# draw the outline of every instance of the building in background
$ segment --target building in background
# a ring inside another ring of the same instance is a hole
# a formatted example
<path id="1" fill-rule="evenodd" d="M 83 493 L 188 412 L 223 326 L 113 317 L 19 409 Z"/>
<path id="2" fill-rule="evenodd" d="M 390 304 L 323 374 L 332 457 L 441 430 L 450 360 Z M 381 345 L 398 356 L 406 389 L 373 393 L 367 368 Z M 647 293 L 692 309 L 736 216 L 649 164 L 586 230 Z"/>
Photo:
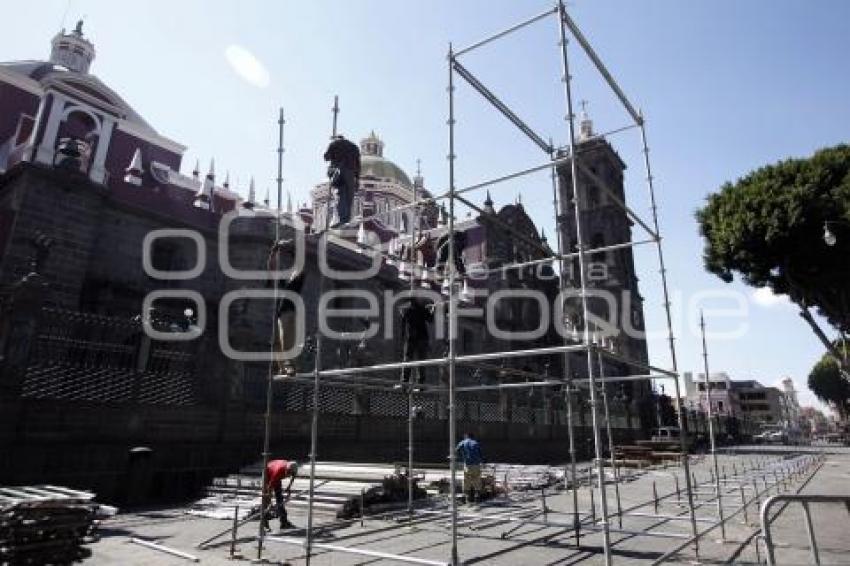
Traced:
<path id="1" fill-rule="evenodd" d="M 713 414 L 734 417 L 740 415 L 740 408 L 737 395 L 733 391 L 735 384 L 726 372 L 712 373 L 708 385 L 705 382 L 705 374 L 697 374 L 696 380 L 691 372 L 685 372 L 683 376 L 686 398 L 686 405 L 693 410 L 698 410 L 704 412 L 708 412 L 708 404 L 710 400 Z"/>
<path id="2" fill-rule="evenodd" d="M 820 411 L 812 407 L 802 407 L 799 411 L 798 420 L 801 432 L 803 436 L 812 440 L 822 438 L 830 432 L 830 424 L 828 418 Z"/>
<path id="3" fill-rule="evenodd" d="M 737 396 L 741 411 L 739 416 L 744 421 L 762 427 L 766 425 L 778 425 L 786 428 L 790 423 L 787 412 L 784 392 L 777 388 L 763 385 L 755 380 L 734 381 L 733 390 Z"/>
<path id="4" fill-rule="evenodd" d="M 798 419 L 799 407 L 796 403 L 796 393 L 793 389 L 793 382 L 789 379 L 783 380 L 783 389 L 763 385 L 755 380 L 734 380 L 725 372 L 712 373 L 707 387 L 704 373 L 683 372 L 685 388 L 685 407 L 692 413 L 698 422 L 704 420 L 710 400 L 713 416 L 729 422 L 728 428 L 735 428 L 739 434 L 748 435 L 759 433 L 766 427 L 783 429 L 791 436 L 797 437 L 799 432 Z"/>

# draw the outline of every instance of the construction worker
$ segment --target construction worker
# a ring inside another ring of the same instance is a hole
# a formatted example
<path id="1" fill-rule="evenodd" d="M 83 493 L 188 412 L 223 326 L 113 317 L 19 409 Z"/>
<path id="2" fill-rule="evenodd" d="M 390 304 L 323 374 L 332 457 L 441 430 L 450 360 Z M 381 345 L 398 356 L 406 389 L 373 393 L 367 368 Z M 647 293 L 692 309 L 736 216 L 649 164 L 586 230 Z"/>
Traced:
<path id="1" fill-rule="evenodd" d="M 291 300 L 283 298 L 278 301 L 277 310 L 275 345 L 279 349 L 278 354 L 292 349 L 295 345 L 296 328 L 295 311 L 295 305 Z M 294 248 L 294 242 L 290 239 L 275 242 L 270 250 L 267 268 L 271 272 L 276 271 L 280 263 L 279 258 L 279 253 L 290 253 Z M 277 284 L 280 291 L 290 291 L 300 295 L 305 277 L 304 267 L 299 270 L 295 270 L 285 282 Z M 280 374 L 290 376 L 296 373 L 291 359 L 278 360 L 278 370 Z"/>
<path id="2" fill-rule="evenodd" d="M 464 465 L 464 471 L 463 490 L 467 497 L 467 502 L 473 502 L 481 499 L 482 493 L 482 489 L 481 466 L 483 462 L 483 458 L 479 442 L 474 437 L 472 433 L 466 432 L 462 441 L 457 446 L 457 450 Z"/>
<path id="3" fill-rule="evenodd" d="M 429 358 L 429 335 L 428 324 L 433 321 L 434 309 L 434 304 L 426 304 L 426 300 L 413 296 L 400 308 L 401 314 L 403 349 L 403 361 L 423 360 Z M 411 368 L 403 368 L 401 376 L 401 385 L 410 382 Z M 417 383 L 423 383 L 425 375 L 425 367 L 418 367 L 416 372 L 418 376 Z"/>
<path id="4" fill-rule="evenodd" d="M 338 200 L 337 206 L 338 220 L 331 228 L 336 228 L 349 223 L 351 219 L 351 211 L 354 194 L 358 186 L 361 168 L 360 151 L 357 145 L 346 139 L 341 135 L 334 135 L 324 155 L 324 160 L 329 162 L 328 173 L 330 185 L 337 190 Z"/>
<path id="5" fill-rule="evenodd" d="M 457 274 L 461 276 L 465 275 L 466 271 L 465 265 L 463 259 L 463 252 L 467 243 L 466 233 L 461 231 L 454 231 L 454 264 Z M 444 276 L 447 276 L 449 255 L 449 235 L 446 233 L 439 237 L 437 244 L 437 265 L 443 270 Z"/>
<path id="6" fill-rule="evenodd" d="M 277 513 L 280 523 L 280 530 L 296 528 L 288 519 L 285 508 L 282 483 L 285 478 L 291 478 L 285 490 L 288 498 L 299 467 L 297 462 L 278 459 L 268 461 L 265 471 L 266 482 L 263 491 L 262 502 L 264 527 L 268 528 L 269 518 L 268 508 L 270 503 L 270 497 L 272 490 L 274 494 Z"/>

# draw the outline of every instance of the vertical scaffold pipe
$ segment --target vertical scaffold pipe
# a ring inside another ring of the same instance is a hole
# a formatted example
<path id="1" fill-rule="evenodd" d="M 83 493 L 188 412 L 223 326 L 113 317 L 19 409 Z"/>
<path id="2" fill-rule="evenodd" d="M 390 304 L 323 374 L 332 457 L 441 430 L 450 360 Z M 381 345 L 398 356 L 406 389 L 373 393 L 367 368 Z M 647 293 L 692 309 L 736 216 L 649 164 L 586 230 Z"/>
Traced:
<path id="1" fill-rule="evenodd" d="M 711 452 L 718 513 L 721 535 L 721 541 L 726 541 L 726 535 L 722 499 L 722 494 L 718 464 L 715 435 L 713 421 L 711 391 L 711 384 L 709 370 L 704 316 L 701 310 L 700 315 L 700 324 L 702 341 L 703 357 L 705 376 L 705 384 L 707 399 L 707 415 L 709 432 L 710 448 Z"/>
<path id="2" fill-rule="evenodd" d="M 654 232 L 659 236 L 655 241 L 662 286 L 664 306 L 665 311 L 672 371 L 678 373 L 678 367 L 672 323 L 671 308 L 663 251 L 661 243 L 656 201 L 645 127 L 645 119 L 640 112 L 640 129 L 645 172 Z M 676 395 L 674 402 L 680 431 L 680 447 L 687 500 L 696 557 L 699 557 L 699 541 L 697 537 L 698 532 L 693 499 L 693 487 L 691 481 L 689 457 L 685 440 L 688 430 L 689 424 L 684 420 L 681 406 L 679 381 L 678 377 L 674 380 Z"/>
<path id="3" fill-rule="evenodd" d="M 274 353 L 276 338 L 278 331 L 277 308 L 278 302 L 279 282 L 276 276 L 273 280 L 273 296 L 275 308 L 272 320 L 271 343 L 266 399 L 263 448 L 263 468 L 261 478 L 261 493 L 266 489 L 267 477 L 266 468 L 269 462 L 270 450 L 271 418 L 274 375 Z M 275 245 L 280 239 L 280 217 L 282 209 L 282 179 L 284 144 L 284 129 L 285 121 L 283 108 L 280 108 L 278 121 L 279 129 L 279 143 L 277 151 L 278 156 L 277 195 L 277 213 L 275 219 Z M 262 560 L 264 536 L 265 499 L 261 496 L 261 503 L 259 529 L 257 541 L 257 559 Z"/>
<path id="4" fill-rule="evenodd" d="M 618 527 L 622 529 L 622 506 L 619 487 L 620 479 L 615 457 L 615 448 L 610 419 L 610 412 L 607 391 L 607 386 L 603 381 L 601 389 L 608 441 L 609 454 L 614 482 L 618 522 Z M 597 359 L 599 367 L 599 376 L 604 379 L 606 376 L 604 369 L 602 352 L 597 352 Z"/>
<path id="5" fill-rule="evenodd" d="M 317 328 L 314 367 L 313 401 L 311 425 L 310 469 L 308 501 L 308 517 L 305 541 L 306 553 L 305 561 L 307 566 L 310 565 L 312 553 L 312 540 L 314 516 L 315 481 L 317 456 L 319 405 L 319 394 L 322 348 L 322 334 Z M 338 96 L 335 96 L 333 109 L 332 137 L 337 135 L 337 124 L 339 111 Z M 326 234 L 330 224 L 331 195 L 325 211 L 324 230 Z M 325 279 L 321 269 L 319 273 L 320 282 L 319 287 L 321 296 L 325 289 Z M 329 184 L 329 194 L 331 189 Z"/>
<path id="6" fill-rule="evenodd" d="M 560 42 L 563 78 L 569 136 L 570 157 L 576 236 L 578 255 L 581 295 L 584 342 L 587 347 L 586 357 L 590 398 L 591 417 L 593 432 L 596 470 L 597 470 L 601 512 L 601 522 L 603 539 L 604 559 L 606 566 L 610 566 L 612 562 L 609 525 L 607 511 L 607 500 L 605 488 L 604 466 L 600 434 L 597 402 L 596 381 L 594 376 L 593 349 L 590 344 L 589 310 L 587 298 L 587 287 L 586 283 L 584 245 L 581 222 L 582 217 L 580 204 L 581 200 L 578 184 L 577 156 L 571 82 L 567 52 L 567 41 L 565 25 L 566 12 L 563 0 L 559 0 L 558 5 Z"/>
<path id="7" fill-rule="evenodd" d="M 570 353 L 564 351 L 563 358 L 563 373 L 565 385 L 564 395 L 565 399 L 569 448 L 569 465 L 564 471 L 565 489 L 571 489 L 572 495 L 573 521 L 577 547 L 580 543 L 580 520 L 578 504 L 578 495 L 576 479 L 576 456 L 572 407 L 572 394 Z M 562 295 L 558 296 L 558 301 L 564 301 L 567 284 L 568 267 L 565 260 L 562 256 L 566 248 L 565 231 L 563 225 L 563 221 L 567 213 L 558 192 L 558 175 L 557 168 L 553 166 L 551 172 L 553 195 L 553 209 L 555 213 L 556 241 L 560 272 L 559 285 Z M 550 158 L 553 162 L 557 157 L 554 151 L 550 154 Z M 564 344 L 569 345 L 569 340 L 565 333 Z M 554 147 L 551 138 L 548 145 Z"/>
<path id="8" fill-rule="evenodd" d="M 408 384 L 408 499 L 408 526 L 412 526 L 413 522 L 414 486 L 413 468 L 414 454 L 414 421 L 415 417 L 414 392 L 412 377 L 415 370 L 418 378 L 425 369 L 417 368 L 416 370 L 411 369 L 408 374 L 411 378 Z M 417 230 L 420 219 L 418 208 L 418 188 L 413 186 L 413 220 L 411 232 L 411 244 L 409 248 L 412 254 L 411 263 L 410 290 L 415 292 L 416 282 L 416 277 L 418 262 L 416 245 L 417 241 Z"/>
<path id="9" fill-rule="evenodd" d="M 454 112 L 454 57 L 452 45 L 450 43 L 448 54 L 448 127 L 449 196 L 448 241 L 449 251 L 447 265 L 449 288 L 448 342 L 449 412 L 449 449 L 450 471 L 451 545 L 451 565 L 455 566 L 459 565 L 457 549 L 457 517 L 458 519 L 456 484 L 457 471 L 456 394 L 456 344 L 455 337 L 457 318 L 457 312 L 455 282 L 455 244 L 454 231 L 455 179 L 454 129 L 455 125 Z"/>

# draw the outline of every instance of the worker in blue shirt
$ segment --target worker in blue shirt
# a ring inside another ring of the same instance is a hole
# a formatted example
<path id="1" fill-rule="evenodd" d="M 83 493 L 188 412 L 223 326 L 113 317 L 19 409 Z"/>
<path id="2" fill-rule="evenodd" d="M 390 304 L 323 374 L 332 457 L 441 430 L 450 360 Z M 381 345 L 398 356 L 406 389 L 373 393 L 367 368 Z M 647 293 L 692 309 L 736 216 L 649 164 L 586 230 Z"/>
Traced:
<path id="1" fill-rule="evenodd" d="M 481 466 L 483 459 L 479 442 L 475 439 L 472 433 L 466 432 L 462 441 L 457 446 L 457 450 L 464 465 L 464 475 L 463 490 L 467 497 L 467 502 L 473 502 L 481 499 L 482 491 Z"/>

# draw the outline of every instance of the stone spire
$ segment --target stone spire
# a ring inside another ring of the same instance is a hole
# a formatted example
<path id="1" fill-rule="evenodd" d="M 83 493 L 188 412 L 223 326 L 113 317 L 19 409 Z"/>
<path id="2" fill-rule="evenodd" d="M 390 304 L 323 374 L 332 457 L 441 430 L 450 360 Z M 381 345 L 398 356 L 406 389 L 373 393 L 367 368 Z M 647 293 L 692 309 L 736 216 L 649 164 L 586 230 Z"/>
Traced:
<path id="1" fill-rule="evenodd" d="M 229 191 L 230 187 L 230 178 L 229 169 L 226 173 L 225 179 L 223 184 L 223 188 L 227 191 Z"/>
<path id="2" fill-rule="evenodd" d="M 484 206 L 483 210 L 487 213 L 491 214 L 495 214 L 494 203 L 493 203 L 489 189 L 487 189 L 486 198 L 484 202 Z"/>
<path id="3" fill-rule="evenodd" d="M 141 187 L 143 170 L 142 157 L 140 148 L 137 148 L 133 155 L 130 163 L 125 172 L 124 182 Z"/>
<path id="4" fill-rule="evenodd" d="M 586 99 L 580 102 L 582 108 L 581 115 L 579 141 L 586 141 L 594 136 L 593 129 L 593 124 L 586 111 L 587 103 Z"/>
<path id="5" fill-rule="evenodd" d="M 438 226 L 446 226 L 448 223 L 448 211 L 443 203 L 440 207 L 438 223 Z"/>
<path id="6" fill-rule="evenodd" d="M 192 172 L 193 179 L 197 181 L 199 180 L 200 170 L 199 159 L 196 159 L 196 163 Z"/>
<path id="7" fill-rule="evenodd" d="M 421 160 L 417 158 L 416 163 L 417 165 L 416 174 L 413 179 L 414 186 L 416 189 L 420 189 L 424 188 L 424 179 L 421 173 Z"/>
<path id="8" fill-rule="evenodd" d="M 270 206 L 270 189 L 267 188 L 267 189 L 264 201 L 263 200 L 265 207 L 269 208 Z"/>
<path id="9" fill-rule="evenodd" d="M 287 191 L 287 195 L 286 212 L 291 214 L 293 210 L 292 201 L 292 199 L 290 191 Z"/>
<path id="10" fill-rule="evenodd" d="M 543 247 L 547 252 L 551 254 L 552 250 L 548 243 L 548 240 L 545 232 L 545 228 L 541 228 L 540 240 Z"/>
<path id="11" fill-rule="evenodd" d="M 210 167 L 202 185 L 197 194 L 194 203 L 195 207 L 211 211 L 213 210 L 214 200 L 213 202 L 215 186 L 214 159 L 212 159 L 210 163 Z"/>
<path id="12" fill-rule="evenodd" d="M 243 207 L 249 209 L 253 209 L 256 203 L 256 195 L 255 182 L 253 177 L 250 178 L 248 198 L 243 204 Z"/>

